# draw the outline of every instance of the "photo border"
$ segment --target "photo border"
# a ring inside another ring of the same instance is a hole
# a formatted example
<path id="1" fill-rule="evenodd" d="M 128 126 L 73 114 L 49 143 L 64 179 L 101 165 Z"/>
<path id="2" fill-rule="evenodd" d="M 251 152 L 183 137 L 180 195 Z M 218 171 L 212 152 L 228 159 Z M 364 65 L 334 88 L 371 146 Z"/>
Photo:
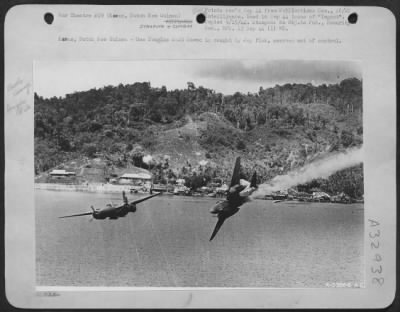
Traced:
<path id="1" fill-rule="evenodd" d="M 308 297 L 303 294 L 302 295 L 300 290 L 299 292 L 300 296 L 302 298 L 298 299 L 299 305 L 298 303 L 297 307 L 316 307 L 311 304 L 312 305 L 306 305 L 310 303 L 306 297 Z M 386 298 L 385 301 L 385 305 L 386 305 L 390 304 L 393 298 L 392 296 L 387 297 L 383 294 L 379 294 Z M 244 291 L 240 294 L 234 294 L 238 297 L 236 298 L 243 298 L 243 293 L 247 292 L 245 291 Z M 235 300 L 236 305 L 235 303 L 234 307 L 243 307 L 241 304 L 241 302 L 236 302 Z M 6 76 L 5 80 L 6 86 L 7 84 L 7 63 L 4 65 L 6 66 L 5 70 Z M 216 299 L 213 294 L 207 294 L 209 295 L 205 298 L 212 298 Z M 5 148 L 5 155 L 6 165 L 7 163 L 7 151 Z M 5 184 L 10 181 L 7 180 L 7 170 L 6 170 Z M 377 305 L 376 308 L 382 308 L 385 306 L 380 305 Z M 6 223 L 5 228 L 7 233 L 7 219 L 5 218 Z M 322 294 L 320 298 L 318 298 L 319 300 L 325 298 L 323 294 Z M 324 302 L 319 301 L 319 304 L 321 304 L 321 306 L 324 306 Z M 7 193 L 5 199 L 6 200 L 6 204 L 9 204 L 9 202 L 7 200 Z M 165 296 L 161 294 L 160 293 L 160 298 L 165 298 Z M 344 298 L 347 298 L 348 295 L 347 294 L 343 294 Z M 6 192 L 7 192 L 7 188 L 11 187 L 9 183 L 6 188 Z M 7 129 L 5 129 L 5 133 L 7 136 Z M 10 300 L 10 297 L 7 296 L 7 300 Z M 306 298 L 306 302 L 304 304 L 304 299 Z M 191 299 L 191 304 L 193 303 L 193 299 Z M 107 304 L 104 306 L 101 307 L 108 307 Z M 391 235 L 391 238 L 394 239 L 393 235 Z M 393 88 L 395 88 L 395 84 L 393 84 Z M 7 101 L 7 95 L 6 97 L 6 103 Z M 7 205 L 6 206 L 6 212 L 7 210 Z M 72 299 L 73 298 L 69 298 L 68 300 Z M 5 23 L 7 24 L 7 19 Z M 8 169 L 6 167 L 5 165 L 5 169 Z M 285 298 L 288 300 L 289 300 L 289 298 Z M 173 307 L 176 307 L 174 304 Z M 372 307 L 375 307 L 373 304 Z M 7 52 L 7 48 L 5 51 Z M 54 298 L 52 299 L 56 299 L 58 298 Z M 302 299 L 303 301 L 302 303 L 301 301 Z M 11 304 L 13 303 L 11 300 Z M 365 77 L 362 78 L 365 79 Z M 391 173 L 389 172 L 388 172 L 389 174 Z M 8 251 L 7 248 L 6 251 Z M 7 256 L 6 253 L 5 256 Z M 397 184 L 396 187 L 397 189 Z M 398 229 L 397 232 L 398 234 Z M 70 296 L 65 296 L 68 297 Z M 370 307 L 372 306 L 367 306 Z"/>

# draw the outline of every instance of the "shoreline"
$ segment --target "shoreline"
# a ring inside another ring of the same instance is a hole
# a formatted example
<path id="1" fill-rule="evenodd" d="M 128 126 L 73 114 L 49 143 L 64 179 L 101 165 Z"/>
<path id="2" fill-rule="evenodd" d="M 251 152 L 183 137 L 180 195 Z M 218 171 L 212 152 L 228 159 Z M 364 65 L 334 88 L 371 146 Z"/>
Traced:
<path id="1" fill-rule="evenodd" d="M 120 193 L 124 191 L 130 194 L 132 189 L 136 189 L 131 185 L 97 184 L 85 184 L 81 185 L 71 184 L 44 183 L 34 183 L 34 189 L 37 190 L 65 191 L 74 192 L 99 193 Z M 288 200 L 278 200 L 272 201 L 276 204 L 279 204 L 281 202 L 285 202 L 293 204 L 297 204 L 318 203 L 318 201 L 308 201 Z M 353 202 L 325 202 L 330 203 L 344 204 L 346 205 L 358 203 L 359 204 L 364 204 L 364 201 L 357 201 Z M 200 198 L 209 198 L 215 199 L 220 197 L 199 196 L 195 196 L 185 196 L 183 197 Z M 138 188 L 136 194 L 149 194 L 150 192 L 146 192 Z M 178 195 L 166 192 L 162 195 L 178 196 L 182 197 L 184 195 Z M 253 199 L 264 200 L 268 200 L 261 198 L 253 198 Z"/>
<path id="2" fill-rule="evenodd" d="M 66 191 L 78 192 L 99 193 L 119 193 L 123 191 L 130 193 L 130 192 L 133 187 L 129 185 L 124 185 L 102 184 L 91 184 L 77 185 L 73 184 L 69 185 L 67 184 L 45 183 L 34 183 L 34 190 L 43 190 Z M 147 193 L 149 192 L 144 192 L 138 191 L 138 193 Z"/>

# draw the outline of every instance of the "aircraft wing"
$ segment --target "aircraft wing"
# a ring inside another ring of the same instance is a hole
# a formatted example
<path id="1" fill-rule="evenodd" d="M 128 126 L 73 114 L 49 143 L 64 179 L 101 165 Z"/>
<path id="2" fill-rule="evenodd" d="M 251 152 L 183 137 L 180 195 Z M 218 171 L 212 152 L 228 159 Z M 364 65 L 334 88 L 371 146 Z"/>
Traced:
<path id="1" fill-rule="evenodd" d="M 229 187 L 231 187 L 235 185 L 239 185 L 240 183 L 240 157 L 237 157 L 236 160 L 232 176 L 232 179 Z"/>
<path id="2" fill-rule="evenodd" d="M 91 215 L 94 213 L 92 212 L 88 212 L 84 213 L 76 214 L 64 216 L 58 217 L 61 218 L 66 218 L 80 216 Z"/>
<path id="3" fill-rule="evenodd" d="M 220 229 L 224 222 L 226 218 L 224 217 L 219 217 L 214 229 L 210 238 L 209 241 L 212 241 L 213 239 L 216 235 Z"/>
<path id="4" fill-rule="evenodd" d="M 160 194 L 162 193 L 160 192 L 158 193 L 156 193 L 151 195 L 137 200 L 130 203 L 131 204 L 137 204 L 147 200 Z"/>

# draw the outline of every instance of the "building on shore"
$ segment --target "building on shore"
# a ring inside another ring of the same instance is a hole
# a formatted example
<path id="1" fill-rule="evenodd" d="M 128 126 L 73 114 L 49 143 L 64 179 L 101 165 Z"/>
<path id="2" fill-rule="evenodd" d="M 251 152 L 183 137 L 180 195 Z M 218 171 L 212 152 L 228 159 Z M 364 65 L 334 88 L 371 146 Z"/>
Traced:
<path id="1" fill-rule="evenodd" d="M 52 177 L 67 177 L 76 176 L 76 173 L 74 172 L 69 172 L 63 169 L 63 170 L 58 169 L 54 169 L 48 174 Z"/>
<path id="2" fill-rule="evenodd" d="M 124 169 L 120 169 L 119 172 L 114 172 L 118 177 L 111 183 L 122 185 L 128 185 L 132 187 L 132 189 L 139 190 L 151 190 L 153 182 L 153 177 L 150 171 L 145 169 L 131 166 L 133 167 Z"/>
<path id="3" fill-rule="evenodd" d="M 45 182 L 47 183 L 68 184 L 74 184 L 78 183 L 76 172 L 72 172 L 64 170 L 65 169 L 55 169 L 50 172 L 49 172 L 47 177 L 45 177 Z"/>
<path id="4" fill-rule="evenodd" d="M 145 173 L 139 172 L 141 173 L 125 173 L 117 179 L 119 184 L 123 184 L 142 185 L 147 184 L 152 182 L 152 175 L 149 173 Z"/>
<path id="5" fill-rule="evenodd" d="M 312 199 L 315 201 L 329 201 L 331 200 L 331 196 L 328 194 L 324 192 L 320 191 L 317 191 L 312 193 Z"/>

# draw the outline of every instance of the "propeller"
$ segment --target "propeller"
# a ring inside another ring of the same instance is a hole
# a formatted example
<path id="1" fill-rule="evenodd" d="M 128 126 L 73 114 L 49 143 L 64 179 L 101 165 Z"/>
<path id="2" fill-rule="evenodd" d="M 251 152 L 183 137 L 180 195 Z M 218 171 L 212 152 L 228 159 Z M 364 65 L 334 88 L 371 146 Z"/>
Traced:
<path id="1" fill-rule="evenodd" d="M 92 222 L 94 219 L 94 215 L 96 211 L 93 205 L 90 206 L 90 207 L 93 212 L 92 214 L 92 218 L 89 219 L 89 222 Z"/>

